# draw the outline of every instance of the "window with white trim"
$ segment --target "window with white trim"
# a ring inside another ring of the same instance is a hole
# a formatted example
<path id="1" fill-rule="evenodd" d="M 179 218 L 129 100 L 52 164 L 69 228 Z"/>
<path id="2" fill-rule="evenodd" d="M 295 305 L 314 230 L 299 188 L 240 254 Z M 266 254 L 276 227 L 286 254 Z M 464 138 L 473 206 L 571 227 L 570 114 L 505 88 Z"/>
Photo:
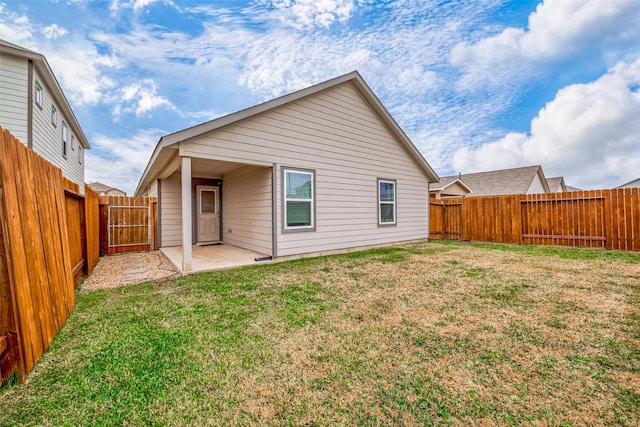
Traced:
<path id="1" fill-rule="evenodd" d="M 36 83 L 36 87 L 35 100 L 37 105 L 42 108 L 43 104 L 43 92 L 42 88 L 39 83 Z"/>
<path id="2" fill-rule="evenodd" d="M 378 225 L 396 225 L 396 181 L 392 180 L 378 179 Z"/>
<path id="3" fill-rule="evenodd" d="M 74 151 L 75 151 L 75 138 L 73 134 L 71 136 L 71 150 Z"/>
<path id="4" fill-rule="evenodd" d="M 67 157 L 68 134 L 68 130 L 67 126 L 63 121 L 62 126 L 62 131 L 63 153 L 63 157 Z"/>
<path id="5" fill-rule="evenodd" d="M 313 230 L 315 227 L 315 211 L 314 201 L 315 197 L 314 180 L 314 171 L 302 170 L 284 169 L 283 175 L 284 187 L 284 230 Z"/>

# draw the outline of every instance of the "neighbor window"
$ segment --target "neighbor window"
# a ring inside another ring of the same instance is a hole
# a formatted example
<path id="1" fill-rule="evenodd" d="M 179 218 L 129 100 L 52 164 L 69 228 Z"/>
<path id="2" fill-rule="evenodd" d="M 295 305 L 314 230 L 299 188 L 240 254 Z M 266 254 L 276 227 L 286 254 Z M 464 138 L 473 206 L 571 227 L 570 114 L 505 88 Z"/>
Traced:
<path id="1" fill-rule="evenodd" d="M 57 125 L 57 117 L 58 117 L 56 108 L 52 106 L 51 115 L 51 122 L 54 127 L 58 126 Z"/>
<path id="2" fill-rule="evenodd" d="M 68 130 L 67 126 L 63 121 L 62 125 L 62 129 L 63 155 L 66 159 L 67 154 L 68 134 Z"/>
<path id="3" fill-rule="evenodd" d="M 378 225 L 396 225 L 396 181 L 391 180 L 378 179 Z"/>
<path id="4" fill-rule="evenodd" d="M 82 148 L 79 144 L 78 149 L 78 163 L 82 164 Z"/>
<path id="5" fill-rule="evenodd" d="M 42 88 L 39 83 L 36 83 L 36 95 L 35 93 L 36 99 L 36 104 L 41 107 L 42 107 L 43 103 L 43 92 Z"/>
<path id="6" fill-rule="evenodd" d="M 75 139 L 74 135 L 71 135 L 71 150 L 74 151 L 75 149 Z"/>
<path id="7" fill-rule="evenodd" d="M 291 230 L 306 229 L 313 230 L 315 226 L 314 209 L 314 200 L 315 196 L 314 181 L 314 172 L 303 170 L 289 170 L 285 169 L 283 174 L 284 188 L 284 230 Z"/>

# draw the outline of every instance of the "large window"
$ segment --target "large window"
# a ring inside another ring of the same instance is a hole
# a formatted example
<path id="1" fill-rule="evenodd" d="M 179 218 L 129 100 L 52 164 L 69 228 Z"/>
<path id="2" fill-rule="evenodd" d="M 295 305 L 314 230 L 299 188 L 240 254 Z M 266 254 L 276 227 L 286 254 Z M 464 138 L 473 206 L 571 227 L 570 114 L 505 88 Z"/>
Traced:
<path id="1" fill-rule="evenodd" d="M 313 230 L 315 227 L 314 198 L 315 200 L 314 177 L 314 172 L 305 170 L 296 170 L 284 169 L 283 175 L 284 187 L 284 230 Z"/>
<path id="2" fill-rule="evenodd" d="M 378 179 L 378 225 L 396 225 L 396 182 L 393 180 Z"/>

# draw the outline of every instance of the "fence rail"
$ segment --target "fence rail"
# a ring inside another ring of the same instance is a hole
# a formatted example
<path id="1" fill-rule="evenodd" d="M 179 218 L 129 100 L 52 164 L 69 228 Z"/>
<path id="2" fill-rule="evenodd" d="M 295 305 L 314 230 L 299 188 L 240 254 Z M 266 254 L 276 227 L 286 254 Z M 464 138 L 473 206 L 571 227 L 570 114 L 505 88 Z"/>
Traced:
<path id="1" fill-rule="evenodd" d="M 561 193 L 465 198 L 442 200 L 432 199 L 430 205 L 430 238 L 434 240 L 441 239 L 504 243 L 590 247 L 636 251 L 640 251 L 640 189 L 636 188 L 595 190 Z"/>

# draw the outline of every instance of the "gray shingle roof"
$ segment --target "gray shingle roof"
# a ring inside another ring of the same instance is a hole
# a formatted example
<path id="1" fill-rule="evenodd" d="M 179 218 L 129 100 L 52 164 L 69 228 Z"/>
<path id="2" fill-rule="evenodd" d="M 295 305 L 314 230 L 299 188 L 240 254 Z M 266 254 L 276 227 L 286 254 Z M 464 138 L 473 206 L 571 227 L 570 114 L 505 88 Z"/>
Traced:
<path id="1" fill-rule="evenodd" d="M 468 196 L 490 196 L 497 195 L 526 194 L 537 174 L 545 187 L 545 192 L 549 191 L 542 169 L 540 165 L 525 167 L 481 172 L 465 174 L 461 174 L 460 178 L 473 192 Z M 454 176 L 442 177 L 440 182 L 451 179 L 456 180 L 459 176 L 455 174 Z M 435 188 L 439 184 L 434 184 L 431 189 Z"/>
<path id="2" fill-rule="evenodd" d="M 547 178 L 547 183 L 551 192 L 562 192 L 566 191 L 566 186 L 564 182 L 564 178 L 562 177 L 555 177 L 551 178 Z"/>

